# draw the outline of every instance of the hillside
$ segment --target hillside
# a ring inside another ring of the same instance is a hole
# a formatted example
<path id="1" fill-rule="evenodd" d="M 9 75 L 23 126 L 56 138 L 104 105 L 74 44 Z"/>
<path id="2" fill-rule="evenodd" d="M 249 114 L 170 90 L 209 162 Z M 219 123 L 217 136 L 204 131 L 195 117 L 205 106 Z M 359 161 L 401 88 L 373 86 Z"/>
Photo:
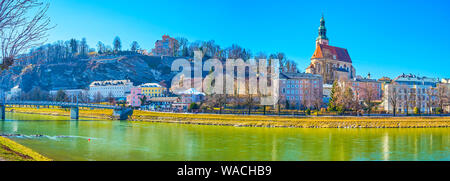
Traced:
<path id="1" fill-rule="evenodd" d="M 101 80 L 130 79 L 136 85 L 148 82 L 155 82 L 166 81 L 168 84 L 172 78 L 176 73 L 170 71 L 170 66 L 175 57 L 158 57 L 138 55 L 129 55 L 125 56 L 104 56 L 94 57 L 87 59 L 76 59 L 70 62 L 62 63 L 49 63 L 22 65 L 17 65 L 12 67 L 8 70 L 1 73 L 0 83 L 8 90 L 18 84 L 22 90 L 26 92 L 37 86 L 44 90 L 61 89 L 68 89 L 87 88 L 92 81 Z"/>

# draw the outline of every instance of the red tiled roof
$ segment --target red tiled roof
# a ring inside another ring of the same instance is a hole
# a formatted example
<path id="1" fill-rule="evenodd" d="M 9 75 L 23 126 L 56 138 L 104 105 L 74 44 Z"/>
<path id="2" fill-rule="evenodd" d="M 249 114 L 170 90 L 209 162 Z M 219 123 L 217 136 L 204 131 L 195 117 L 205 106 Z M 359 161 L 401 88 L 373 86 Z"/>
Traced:
<path id="1" fill-rule="evenodd" d="M 345 62 L 352 63 L 352 61 L 348 53 L 347 49 L 343 48 L 336 47 L 323 44 L 318 44 L 316 47 L 316 49 L 312 57 L 313 58 L 328 58 L 333 59 L 333 57 L 336 57 L 336 60 Z"/>

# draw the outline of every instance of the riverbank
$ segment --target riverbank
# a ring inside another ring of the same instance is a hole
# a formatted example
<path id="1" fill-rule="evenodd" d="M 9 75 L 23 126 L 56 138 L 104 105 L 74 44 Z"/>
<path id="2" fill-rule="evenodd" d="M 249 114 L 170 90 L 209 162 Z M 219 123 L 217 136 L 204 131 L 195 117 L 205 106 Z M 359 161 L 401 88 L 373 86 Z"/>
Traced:
<path id="1" fill-rule="evenodd" d="M 7 138 L 0 136 L 0 161 L 51 161 L 51 159 L 45 157 L 36 152 Z"/>
<path id="2" fill-rule="evenodd" d="M 281 116 L 243 115 L 230 115 L 208 114 L 194 114 L 172 113 L 167 113 L 140 111 L 134 111 L 131 121 L 157 122 L 185 124 L 212 125 L 246 127 L 286 127 L 309 128 L 420 128 L 443 127 L 450 127 L 450 117 L 293 117 Z M 11 111 L 21 113 L 39 114 L 61 116 L 69 116 L 70 112 L 65 109 L 52 109 L 42 108 L 38 109 L 30 108 L 8 108 L 7 111 Z M 100 110 L 80 109 L 80 118 L 88 118 L 111 119 L 112 110 Z"/>

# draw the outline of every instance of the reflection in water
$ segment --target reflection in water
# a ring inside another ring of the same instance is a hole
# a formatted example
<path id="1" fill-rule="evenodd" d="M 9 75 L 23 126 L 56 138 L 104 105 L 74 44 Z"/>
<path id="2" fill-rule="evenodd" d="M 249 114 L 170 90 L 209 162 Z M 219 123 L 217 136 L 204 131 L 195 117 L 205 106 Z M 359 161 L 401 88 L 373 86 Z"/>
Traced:
<path id="1" fill-rule="evenodd" d="M 70 121 L 65 117 L 57 117 L 8 113 L 7 117 L 8 121 L 2 121 L 0 133 L 7 134 L 38 135 L 46 135 L 46 138 L 21 138 L 17 137 L 12 139 L 56 160 L 449 160 L 449 134 L 450 128 L 426 128 L 360 129 L 312 129 L 290 128 L 257 128 L 235 127 L 189 125 L 156 123 L 98 120 L 94 121 L 90 120 Z"/>
<path id="2" fill-rule="evenodd" d="M 388 161 L 389 159 L 389 137 L 387 131 L 383 137 L 383 160 Z"/>

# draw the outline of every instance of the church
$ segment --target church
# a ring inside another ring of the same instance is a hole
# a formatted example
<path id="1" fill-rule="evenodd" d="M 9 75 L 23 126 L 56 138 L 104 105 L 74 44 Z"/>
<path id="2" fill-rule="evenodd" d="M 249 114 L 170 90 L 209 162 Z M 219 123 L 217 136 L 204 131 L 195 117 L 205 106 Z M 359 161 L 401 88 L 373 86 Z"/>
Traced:
<path id="1" fill-rule="evenodd" d="M 356 74 L 356 70 L 352 65 L 352 61 L 347 50 L 348 49 L 332 46 L 329 45 L 329 41 L 326 35 L 327 30 L 326 29 L 323 15 L 320 21 L 319 34 L 318 38 L 316 40 L 316 48 L 314 53 L 311 59 L 311 63 L 306 70 L 306 73 L 317 74 L 321 75 L 323 78 L 323 84 L 332 84 L 336 80 L 344 80 L 353 79 Z"/>

